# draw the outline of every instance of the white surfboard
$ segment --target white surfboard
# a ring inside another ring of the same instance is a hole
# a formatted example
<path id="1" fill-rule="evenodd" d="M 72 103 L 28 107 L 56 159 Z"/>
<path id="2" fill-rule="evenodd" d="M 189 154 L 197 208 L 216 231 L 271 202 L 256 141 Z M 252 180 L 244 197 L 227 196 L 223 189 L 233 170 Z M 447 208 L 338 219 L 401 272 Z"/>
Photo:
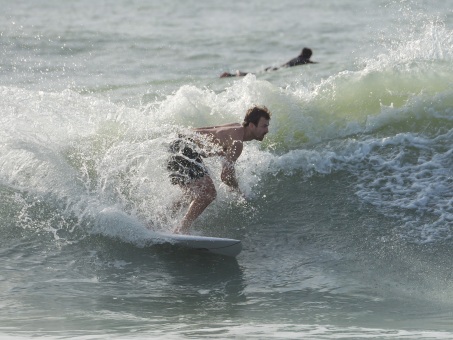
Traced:
<path id="1" fill-rule="evenodd" d="M 235 257 L 240 253 L 242 249 L 242 245 L 240 240 L 225 238 L 209 237 L 203 236 L 160 233 L 158 231 L 157 235 L 162 241 L 176 245 L 184 247 L 189 248 L 202 252 L 218 254 L 222 255 Z"/>

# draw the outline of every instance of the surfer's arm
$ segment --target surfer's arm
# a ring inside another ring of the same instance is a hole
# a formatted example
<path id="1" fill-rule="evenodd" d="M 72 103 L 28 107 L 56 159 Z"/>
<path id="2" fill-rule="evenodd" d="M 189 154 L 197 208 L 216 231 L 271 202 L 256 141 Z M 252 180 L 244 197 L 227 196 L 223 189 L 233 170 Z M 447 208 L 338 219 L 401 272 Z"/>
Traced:
<path id="1" fill-rule="evenodd" d="M 239 187 L 236 175 L 234 163 L 240 155 L 242 153 L 243 145 L 242 141 L 238 141 L 236 140 L 231 143 L 228 147 L 225 153 L 225 156 L 222 163 L 221 179 L 223 183 L 224 183 L 233 189 L 239 191 Z"/>
<path id="2" fill-rule="evenodd" d="M 226 159 L 224 159 L 222 166 L 221 178 L 222 182 L 229 186 L 231 188 L 235 190 L 239 190 L 238 182 L 236 176 L 235 172 L 234 163 L 231 162 Z"/>

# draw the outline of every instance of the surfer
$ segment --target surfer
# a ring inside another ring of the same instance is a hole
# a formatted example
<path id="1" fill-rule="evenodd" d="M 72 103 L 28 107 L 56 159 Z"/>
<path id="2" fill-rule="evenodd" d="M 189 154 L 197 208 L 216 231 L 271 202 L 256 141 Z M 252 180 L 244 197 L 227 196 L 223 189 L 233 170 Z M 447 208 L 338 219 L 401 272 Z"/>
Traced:
<path id="1" fill-rule="evenodd" d="M 317 63 L 310 60 L 311 57 L 313 52 L 310 48 L 308 48 L 304 47 L 301 52 L 300 55 L 295 58 L 292 59 L 286 63 L 280 66 L 283 68 L 297 66 L 300 65 L 309 64 L 313 64 Z M 220 78 L 228 77 L 232 77 L 237 76 L 235 77 L 243 76 L 247 75 L 250 72 L 243 72 L 238 70 L 234 73 L 225 72 L 220 75 Z M 274 71 L 280 69 L 277 67 L 268 67 L 264 69 L 266 70 L 264 71 Z"/>
<path id="2" fill-rule="evenodd" d="M 262 141 L 268 132 L 271 113 L 266 107 L 254 106 L 247 111 L 243 122 L 210 127 L 203 127 L 194 129 L 194 134 L 190 136 L 181 135 L 171 143 L 169 149 L 171 153 L 167 163 L 167 168 L 170 172 L 171 183 L 181 187 L 185 195 L 190 201 L 188 210 L 181 222 L 174 232 L 184 234 L 188 233 L 192 223 L 215 199 L 217 195 L 215 186 L 203 162 L 202 158 L 214 156 L 222 157 L 221 181 L 241 195 L 235 172 L 234 164 L 243 151 L 243 142 L 255 140 Z"/>
<path id="3" fill-rule="evenodd" d="M 300 65 L 317 63 L 310 60 L 310 59 L 312 55 L 312 50 L 309 48 L 304 47 L 298 57 L 292 59 L 286 63 L 281 66 L 282 67 L 292 67 Z M 265 69 L 266 71 L 273 70 L 278 70 L 278 68 L 274 67 L 275 68 L 269 67 Z"/>

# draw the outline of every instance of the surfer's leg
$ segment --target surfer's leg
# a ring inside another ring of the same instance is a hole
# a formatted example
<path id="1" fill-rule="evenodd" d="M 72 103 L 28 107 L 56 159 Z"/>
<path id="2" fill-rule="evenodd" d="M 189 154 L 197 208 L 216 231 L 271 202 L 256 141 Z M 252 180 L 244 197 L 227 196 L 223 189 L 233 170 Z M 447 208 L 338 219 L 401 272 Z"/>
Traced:
<path id="1" fill-rule="evenodd" d="M 195 219 L 199 217 L 204 210 L 215 200 L 217 193 L 213 182 L 209 175 L 206 175 L 201 178 L 189 184 L 187 188 L 189 189 L 192 194 L 193 198 L 189 206 L 189 208 L 183 219 L 182 219 L 180 227 L 175 230 L 175 233 L 180 233 L 185 234 L 189 232 L 190 227 Z"/>
<path id="2" fill-rule="evenodd" d="M 172 217 L 175 217 L 177 213 L 178 213 L 189 205 L 192 199 L 190 192 L 188 192 L 187 188 L 182 187 L 180 188 L 184 191 L 181 197 L 177 200 L 173 202 L 171 206 L 170 211 Z"/>

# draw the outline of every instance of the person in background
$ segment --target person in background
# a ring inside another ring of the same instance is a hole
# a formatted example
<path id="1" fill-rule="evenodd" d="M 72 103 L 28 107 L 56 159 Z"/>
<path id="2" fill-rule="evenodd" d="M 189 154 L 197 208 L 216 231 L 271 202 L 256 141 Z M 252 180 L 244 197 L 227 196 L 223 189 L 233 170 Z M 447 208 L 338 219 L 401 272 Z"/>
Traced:
<path id="1" fill-rule="evenodd" d="M 300 55 L 295 58 L 292 59 L 286 63 L 280 66 L 283 68 L 297 66 L 300 65 L 309 64 L 313 64 L 317 63 L 310 60 L 312 53 L 313 53 L 311 49 L 309 48 L 304 47 L 301 52 Z M 234 73 L 225 72 L 220 75 L 220 78 L 229 77 L 235 77 L 244 76 L 248 74 L 250 72 L 243 72 L 238 70 Z M 274 71 L 280 69 L 277 67 L 268 67 L 264 69 L 266 70 L 264 71 Z"/>

